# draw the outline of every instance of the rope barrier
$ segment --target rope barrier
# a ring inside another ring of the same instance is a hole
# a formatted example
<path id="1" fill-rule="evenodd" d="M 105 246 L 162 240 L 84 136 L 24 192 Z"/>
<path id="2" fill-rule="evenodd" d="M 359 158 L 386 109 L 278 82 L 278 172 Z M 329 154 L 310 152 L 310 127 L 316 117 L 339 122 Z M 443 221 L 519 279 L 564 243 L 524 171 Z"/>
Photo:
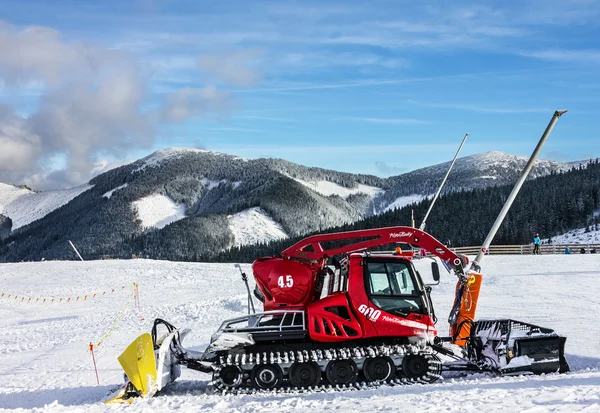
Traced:
<path id="1" fill-rule="evenodd" d="M 125 306 L 122 310 L 117 318 L 110 328 L 98 342 L 93 346 L 98 347 L 99 347 L 105 339 L 109 337 L 116 328 L 125 315 L 131 303 L 131 296 L 130 296 Z"/>
<path id="2" fill-rule="evenodd" d="M 94 352 L 94 348 L 100 347 L 103 342 L 115 331 L 127 312 L 132 302 L 132 297 L 138 309 L 138 314 L 141 314 L 141 309 L 139 297 L 139 284 L 134 281 L 132 294 L 129 295 L 127 302 L 109 329 L 95 344 L 92 342 L 89 343 L 89 350 L 91 354 L 94 366 L 94 370 L 95 372 L 98 385 L 100 384 L 96 362 Z M 142 316 L 140 320 L 145 320 Z"/>
<path id="3" fill-rule="evenodd" d="M 31 297 L 24 295 L 20 295 L 4 293 L 0 293 L 0 298 L 2 298 L 18 302 L 25 303 L 70 303 L 83 302 L 104 296 L 108 294 L 112 294 L 124 290 L 127 286 L 121 286 L 120 288 L 116 288 L 95 293 L 91 293 L 72 297 L 66 297 L 62 298 L 58 297 L 49 298 Z M 137 283 L 134 283 L 134 289 L 137 289 Z"/>
<path id="4" fill-rule="evenodd" d="M 47 298 L 5 293 L 0 293 L 0 298 L 23 303 L 40 303 L 44 304 L 49 303 L 74 303 L 91 301 L 93 299 L 112 294 L 125 290 L 127 286 L 124 285 L 119 288 L 115 288 L 95 293 L 91 293 L 72 297 L 53 297 Z M 144 320 L 141 309 L 139 290 L 139 284 L 133 281 L 133 288 L 132 292 L 129 296 L 127 302 L 109 329 L 96 343 L 89 342 L 89 350 L 91 354 L 95 372 L 97 383 L 100 384 L 99 376 L 97 366 L 94 349 L 102 344 L 116 329 L 124 317 L 133 300 L 141 320 Z"/>
<path id="5" fill-rule="evenodd" d="M 138 315 L 139 315 L 141 320 L 143 321 L 144 319 L 141 309 L 139 291 L 139 284 L 135 282 L 133 283 L 134 287 L 134 292 L 133 292 L 138 311 Z"/>

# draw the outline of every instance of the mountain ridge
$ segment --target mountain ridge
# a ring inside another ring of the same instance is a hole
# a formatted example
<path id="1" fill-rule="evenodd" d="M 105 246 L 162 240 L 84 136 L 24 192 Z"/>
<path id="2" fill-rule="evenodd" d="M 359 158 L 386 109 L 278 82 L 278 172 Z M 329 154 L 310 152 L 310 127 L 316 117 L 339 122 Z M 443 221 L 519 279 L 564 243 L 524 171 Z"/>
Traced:
<path id="1" fill-rule="evenodd" d="M 83 186 L 62 190 L 37 193 L 23 192 L 9 199 L 4 183 L 0 190 L 0 213 L 14 222 L 7 236 L 7 222 L 3 221 L 3 236 L 7 241 L 0 251 L 0 259 L 9 260 L 52 258 L 69 258 L 71 253 L 63 245 L 69 238 L 83 245 L 80 249 L 90 257 L 113 256 L 127 256 L 132 252 L 152 256 L 161 250 L 161 239 L 169 244 L 168 248 L 183 248 L 188 255 L 201 256 L 246 243 L 240 239 L 249 229 L 241 230 L 234 225 L 246 225 L 251 215 L 257 224 L 256 231 L 264 231 L 265 237 L 255 236 L 253 242 L 266 242 L 274 237 L 296 236 L 354 222 L 429 196 L 435 191 L 450 163 L 435 165 L 400 175 L 387 178 L 308 167 L 280 159 L 247 159 L 222 153 L 190 148 L 170 148 L 157 151 L 143 158 L 98 175 Z M 497 152 L 490 152 L 458 159 L 445 192 L 483 187 L 516 178 L 527 159 Z M 539 176 L 568 169 L 570 164 L 551 161 L 538 161 L 532 176 Z M 23 201 L 35 196 L 46 199 L 47 208 L 36 214 Z M 194 238 L 207 245 L 190 247 L 184 244 Z M 213 236 L 195 234 L 191 231 L 209 231 Z M 62 194 L 55 203 L 51 202 L 53 194 Z M 21 198 L 21 208 L 15 208 Z"/>

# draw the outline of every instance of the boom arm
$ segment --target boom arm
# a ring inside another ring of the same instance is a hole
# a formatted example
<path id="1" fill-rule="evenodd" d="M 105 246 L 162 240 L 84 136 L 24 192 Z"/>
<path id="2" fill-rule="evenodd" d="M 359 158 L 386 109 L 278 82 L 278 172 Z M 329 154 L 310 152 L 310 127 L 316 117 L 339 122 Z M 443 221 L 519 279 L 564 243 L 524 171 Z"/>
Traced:
<path id="1" fill-rule="evenodd" d="M 446 247 L 436 239 L 427 233 L 416 228 L 403 226 L 392 227 L 314 235 L 303 239 L 282 252 L 282 257 L 321 261 L 326 258 L 341 254 L 355 252 L 379 246 L 396 243 L 400 243 L 422 248 L 446 262 L 452 267 L 458 276 L 464 276 L 464 267 L 468 262 L 466 257 L 458 255 Z M 327 249 L 323 247 L 322 242 L 341 241 L 353 241 L 339 247 Z"/>

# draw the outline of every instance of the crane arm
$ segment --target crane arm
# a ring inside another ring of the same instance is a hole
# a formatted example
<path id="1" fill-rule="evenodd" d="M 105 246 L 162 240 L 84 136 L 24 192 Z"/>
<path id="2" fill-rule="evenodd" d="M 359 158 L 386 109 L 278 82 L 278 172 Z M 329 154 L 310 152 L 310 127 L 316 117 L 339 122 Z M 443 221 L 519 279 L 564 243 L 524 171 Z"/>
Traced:
<path id="1" fill-rule="evenodd" d="M 463 267 L 468 263 L 467 258 L 452 251 L 428 233 L 412 227 L 400 226 L 322 234 L 307 237 L 281 252 L 282 257 L 319 261 L 336 255 L 361 251 L 367 249 L 394 243 L 405 244 L 421 248 L 438 257 L 449 264 L 459 276 L 464 275 Z M 323 242 L 348 241 L 345 245 L 331 248 L 327 248 Z"/>

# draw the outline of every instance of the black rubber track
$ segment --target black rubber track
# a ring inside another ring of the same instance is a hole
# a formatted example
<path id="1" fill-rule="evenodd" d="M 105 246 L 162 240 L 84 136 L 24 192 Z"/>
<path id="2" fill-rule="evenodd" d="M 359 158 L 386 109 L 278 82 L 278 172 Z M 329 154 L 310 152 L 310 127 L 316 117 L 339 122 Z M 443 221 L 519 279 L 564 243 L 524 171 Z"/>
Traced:
<path id="1" fill-rule="evenodd" d="M 249 353 L 245 354 L 235 353 L 224 355 L 212 367 L 214 371 L 211 384 L 216 391 L 226 393 L 240 393 L 244 394 L 267 391 L 272 392 L 323 391 L 333 389 L 359 389 L 379 386 L 383 383 L 398 384 L 431 383 L 441 378 L 442 363 L 433 350 L 429 347 L 421 348 L 411 345 L 353 347 L 320 351 L 289 351 L 265 353 Z M 387 375 L 384 362 L 396 356 L 404 356 L 401 368 L 392 367 L 387 380 L 377 380 Z M 312 368 L 319 366 L 315 363 L 328 361 L 325 373 L 316 375 Z M 356 361 L 368 359 L 366 366 L 370 372 L 364 372 L 358 369 Z M 279 365 L 293 363 L 288 370 L 288 374 L 284 374 Z M 240 376 L 234 378 L 236 370 Z"/>

